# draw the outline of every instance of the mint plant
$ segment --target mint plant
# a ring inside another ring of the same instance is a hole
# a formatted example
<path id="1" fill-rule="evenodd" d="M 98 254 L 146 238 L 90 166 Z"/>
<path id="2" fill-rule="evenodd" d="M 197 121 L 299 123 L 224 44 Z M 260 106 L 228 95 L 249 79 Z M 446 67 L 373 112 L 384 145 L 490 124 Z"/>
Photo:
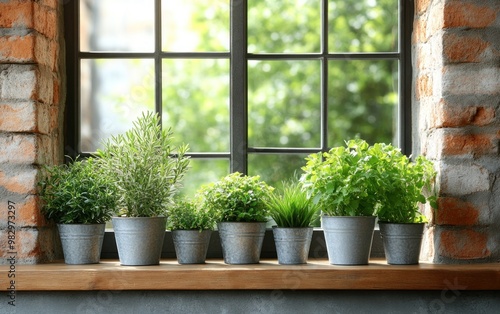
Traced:
<path id="1" fill-rule="evenodd" d="M 346 142 L 346 147 L 335 147 L 324 153 L 315 153 L 306 157 L 306 166 L 302 167 L 303 173 L 301 180 L 309 196 L 313 198 L 313 202 L 319 206 L 323 213 L 332 216 L 370 216 L 374 213 L 382 186 L 377 168 L 377 161 L 369 152 L 369 144 L 365 141 L 357 139 Z"/>
<path id="2" fill-rule="evenodd" d="M 371 150 L 371 154 L 377 158 L 380 176 L 384 187 L 380 196 L 380 205 L 378 206 L 376 214 L 381 222 L 403 223 L 411 223 L 426 222 L 427 218 L 420 213 L 418 203 L 425 204 L 428 200 L 433 208 L 437 208 L 437 198 L 433 190 L 433 184 L 436 174 L 432 162 L 428 160 L 423 156 L 419 156 L 413 161 L 405 155 L 398 149 L 388 144 L 375 144 Z"/>
<path id="3" fill-rule="evenodd" d="M 200 191 L 204 198 L 204 205 L 208 210 L 214 212 L 217 222 L 267 222 L 269 212 L 267 202 L 269 194 L 274 189 L 261 180 L 259 176 L 245 176 L 238 172 L 235 172 L 224 177 L 217 182 L 208 184 L 202 187 Z"/>

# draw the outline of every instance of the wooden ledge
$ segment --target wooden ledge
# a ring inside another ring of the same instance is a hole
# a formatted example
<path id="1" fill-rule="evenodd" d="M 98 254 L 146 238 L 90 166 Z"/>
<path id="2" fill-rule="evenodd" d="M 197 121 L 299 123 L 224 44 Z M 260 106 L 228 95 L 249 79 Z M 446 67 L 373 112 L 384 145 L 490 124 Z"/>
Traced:
<path id="1" fill-rule="evenodd" d="M 15 291 L 116 290 L 272 290 L 276 289 L 291 290 L 463 290 L 500 290 L 500 264 L 479 264 L 457 265 L 427 264 L 404 266 L 389 265 L 382 261 L 372 260 L 367 266 L 338 266 L 330 265 L 327 260 L 310 260 L 308 264 L 299 266 L 291 266 L 279 265 L 276 260 L 262 260 L 260 264 L 246 265 L 226 265 L 220 260 L 209 260 L 204 265 L 180 265 L 174 260 L 162 260 L 159 266 L 121 266 L 117 260 L 103 260 L 100 264 L 82 265 L 68 265 L 61 263 L 30 265 L 16 265 L 15 274 Z M 9 269 L 7 266 L 0 266 L 0 271 L 6 278 Z M 8 285 L 2 284 L 2 291 L 8 291 Z"/>

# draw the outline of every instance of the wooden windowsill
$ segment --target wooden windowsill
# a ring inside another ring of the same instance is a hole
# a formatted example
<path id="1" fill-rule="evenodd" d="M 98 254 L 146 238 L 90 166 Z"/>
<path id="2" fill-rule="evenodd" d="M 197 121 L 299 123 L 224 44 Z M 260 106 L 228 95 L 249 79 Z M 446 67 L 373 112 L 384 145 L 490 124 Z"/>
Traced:
<path id="1" fill-rule="evenodd" d="M 243 265 L 226 265 L 220 260 L 208 260 L 206 264 L 198 265 L 179 265 L 176 260 L 168 259 L 155 266 L 121 266 L 117 260 L 103 260 L 100 264 L 80 265 L 67 265 L 63 263 L 56 263 L 32 265 L 15 265 L 15 291 L 128 290 L 272 290 L 276 289 L 291 290 L 444 290 L 500 290 L 500 264 L 477 264 L 457 265 L 425 264 L 402 266 L 388 265 L 384 260 L 371 260 L 369 265 L 361 266 L 338 266 L 330 265 L 327 260 L 311 260 L 305 265 L 291 266 L 279 265 L 276 260 L 261 260 L 261 264 Z M 7 277 L 9 266 L 0 266 L 0 272 Z M 0 290 L 7 291 L 8 286 L 4 284 Z"/>

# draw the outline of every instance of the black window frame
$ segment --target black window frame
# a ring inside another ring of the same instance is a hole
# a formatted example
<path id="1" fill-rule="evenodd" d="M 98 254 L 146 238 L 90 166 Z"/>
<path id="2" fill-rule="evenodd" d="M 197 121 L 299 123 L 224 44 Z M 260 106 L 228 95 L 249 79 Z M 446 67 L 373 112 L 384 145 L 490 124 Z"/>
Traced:
<path id="1" fill-rule="evenodd" d="M 284 154 L 311 153 L 328 150 L 328 132 L 327 128 L 328 114 L 327 108 L 328 86 L 328 60 L 399 60 L 398 142 L 397 144 L 405 154 L 410 155 L 412 147 L 412 119 L 411 114 L 412 88 L 411 39 L 414 9 L 414 0 L 399 0 L 399 46 L 397 52 L 375 53 L 328 53 L 328 0 L 321 0 L 322 9 L 321 24 L 322 51 L 318 53 L 277 54 L 255 53 L 247 53 L 247 0 L 230 0 L 230 52 L 200 53 L 192 53 L 163 52 L 161 48 L 161 0 L 155 0 L 155 51 L 150 53 L 137 52 L 81 52 L 79 36 L 79 0 L 69 0 L 65 6 L 64 20 L 65 26 L 67 85 L 64 139 L 64 154 L 73 158 L 77 156 L 85 157 L 90 154 L 80 151 L 80 60 L 97 58 L 114 59 L 139 58 L 153 58 L 155 63 L 155 111 L 162 112 L 162 59 L 188 58 L 207 59 L 221 58 L 230 59 L 230 150 L 226 153 L 190 153 L 191 158 L 215 158 L 230 159 L 230 172 L 248 173 L 248 154 Z M 249 147 L 248 142 L 248 128 L 247 65 L 249 60 L 319 60 L 321 64 L 321 146 L 317 148 L 295 148 Z"/>

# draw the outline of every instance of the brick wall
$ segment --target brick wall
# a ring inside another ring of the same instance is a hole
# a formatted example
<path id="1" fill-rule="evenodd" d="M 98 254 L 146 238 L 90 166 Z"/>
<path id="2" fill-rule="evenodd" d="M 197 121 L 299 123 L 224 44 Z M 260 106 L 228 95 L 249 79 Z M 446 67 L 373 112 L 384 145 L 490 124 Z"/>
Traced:
<path id="1" fill-rule="evenodd" d="M 494 261 L 500 259 L 500 158 L 499 154 L 500 128 L 500 34 L 500 0 L 415 0 L 415 17 L 413 41 L 414 69 L 414 151 L 423 153 L 435 161 L 440 175 L 440 209 L 433 217 L 425 239 L 424 257 L 435 262 L 471 262 Z M 36 182 L 40 165 L 62 162 L 62 120 L 65 85 L 63 81 L 64 65 L 61 25 L 63 0 L 0 0 L 0 246 L 1 264 L 7 256 L 7 201 L 15 202 L 17 259 L 21 263 L 35 263 L 52 259 L 55 253 L 54 227 L 47 225 L 39 211 L 39 204 L 36 194 Z"/>
<path id="2" fill-rule="evenodd" d="M 416 128 L 414 149 L 425 154 L 437 163 L 439 174 L 439 209 L 433 216 L 432 224 L 427 234 L 424 256 L 435 262 L 471 262 L 496 261 L 500 259 L 500 70 L 500 0 L 416 0 L 413 41 L 414 59 L 414 113 Z"/>
<path id="3" fill-rule="evenodd" d="M 64 71 L 63 54 L 60 48 L 64 46 L 60 29 L 62 19 L 60 1 L 54 0 L 29 1 L 25 0 L 0 1 L 0 254 L 4 263 L 6 257 L 10 257 L 7 232 L 8 204 L 12 204 L 15 211 L 15 248 L 18 263 L 36 263 L 52 259 L 55 253 L 54 236 L 54 227 L 47 224 L 40 212 L 39 201 L 35 191 L 40 165 L 60 163 L 62 159 L 62 119 L 64 98 L 62 74 Z"/>

